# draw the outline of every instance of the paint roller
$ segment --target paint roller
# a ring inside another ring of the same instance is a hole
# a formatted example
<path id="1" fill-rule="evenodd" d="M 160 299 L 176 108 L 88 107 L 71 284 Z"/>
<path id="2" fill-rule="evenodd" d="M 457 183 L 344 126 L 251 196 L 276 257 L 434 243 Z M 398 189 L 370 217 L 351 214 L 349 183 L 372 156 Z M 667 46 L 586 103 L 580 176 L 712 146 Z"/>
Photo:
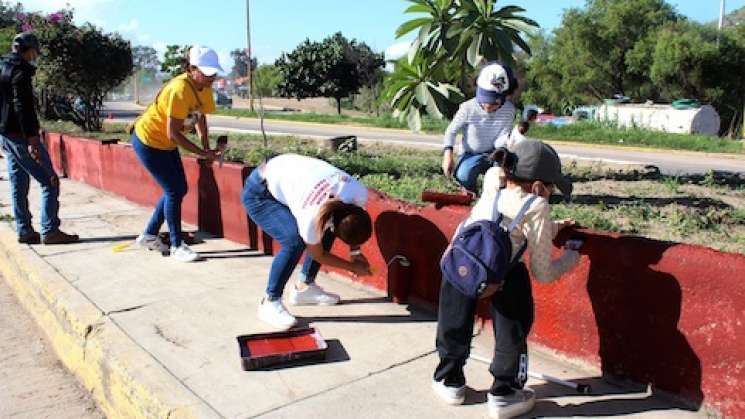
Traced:
<path id="1" fill-rule="evenodd" d="M 592 387 L 588 384 L 576 383 L 540 373 L 537 373 L 532 371 L 528 371 L 528 376 L 540 380 L 556 384 L 573 389 L 579 393 L 582 394 L 588 395 L 592 393 Z M 486 364 L 491 364 L 491 360 L 485 358 L 471 353 L 470 358 Z"/>
<path id="2" fill-rule="evenodd" d="M 448 205 L 453 205 L 470 206 L 474 199 L 474 195 L 470 193 L 462 193 L 458 194 L 437 192 L 428 190 L 423 190 L 421 196 L 421 200 L 424 202 L 430 202 L 435 204 L 437 208 Z"/>

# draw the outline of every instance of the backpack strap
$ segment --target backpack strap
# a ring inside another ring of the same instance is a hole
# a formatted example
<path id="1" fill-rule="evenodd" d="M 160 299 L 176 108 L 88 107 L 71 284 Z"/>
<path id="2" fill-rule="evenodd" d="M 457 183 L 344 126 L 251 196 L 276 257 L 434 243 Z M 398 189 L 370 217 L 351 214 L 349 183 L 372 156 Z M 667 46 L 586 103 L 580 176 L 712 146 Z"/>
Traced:
<path id="1" fill-rule="evenodd" d="M 525 203 L 511 223 L 508 228 L 508 232 L 512 233 L 511 232 L 517 227 L 524 217 L 529 208 L 538 196 L 532 193 L 531 196 Z"/>

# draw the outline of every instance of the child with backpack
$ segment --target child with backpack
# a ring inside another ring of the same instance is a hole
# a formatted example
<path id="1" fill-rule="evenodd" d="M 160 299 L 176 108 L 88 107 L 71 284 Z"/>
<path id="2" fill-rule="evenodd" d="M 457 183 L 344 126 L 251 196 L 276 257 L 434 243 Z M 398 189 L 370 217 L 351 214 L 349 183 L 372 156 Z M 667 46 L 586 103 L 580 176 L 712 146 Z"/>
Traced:
<path id="1" fill-rule="evenodd" d="M 488 170 L 485 177 L 483 194 L 467 218 L 459 227 L 441 262 L 443 277 L 440 294 L 436 345 L 440 361 L 434 373 L 433 390 L 448 404 L 462 404 L 465 398 L 465 378 L 463 369 L 470 352 L 476 307 L 479 299 L 489 299 L 495 337 L 495 349 L 490 371 L 494 379 L 487 398 L 490 415 L 497 418 L 510 418 L 530 411 L 534 404 L 534 392 L 523 386 L 527 380 L 527 339 L 533 320 L 533 301 L 529 274 L 525 264 L 520 259 L 525 248 L 530 252 L 530 271 L 539 282 L 552 282 L 577 265 L 580 256 L 576 248 L 567 248 L 559 258 L 551 260 L 552 242 L 559 230 L 573 222 L 569 220 L 554 223 L 550 217 L 548 199 L 556 186 L 567 198 L 571 194 L 572 184 L 561 174 L 561 162 L 553 148 L 539 141 L 526 139 L 515 144 L 513 150 L 499 149 L 490 157 L 498 166 Z"/>

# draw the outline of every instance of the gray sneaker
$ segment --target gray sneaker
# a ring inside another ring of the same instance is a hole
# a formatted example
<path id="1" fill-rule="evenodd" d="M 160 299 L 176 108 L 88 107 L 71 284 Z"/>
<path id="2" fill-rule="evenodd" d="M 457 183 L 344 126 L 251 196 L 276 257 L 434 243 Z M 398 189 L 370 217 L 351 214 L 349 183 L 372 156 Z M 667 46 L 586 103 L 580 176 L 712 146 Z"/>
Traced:
<path id="1" fill-rule="evenodd" d="M 490 417 L 498 419 L 507 419 L 522 415 L 532 410 L 535 403 L 535 394 L 533 390 L 529 388 L 523 389 L 515 389 L 514 393 L 504 396 L 496 396 L 489 393 L 487 396 L 487 401 Z"/>

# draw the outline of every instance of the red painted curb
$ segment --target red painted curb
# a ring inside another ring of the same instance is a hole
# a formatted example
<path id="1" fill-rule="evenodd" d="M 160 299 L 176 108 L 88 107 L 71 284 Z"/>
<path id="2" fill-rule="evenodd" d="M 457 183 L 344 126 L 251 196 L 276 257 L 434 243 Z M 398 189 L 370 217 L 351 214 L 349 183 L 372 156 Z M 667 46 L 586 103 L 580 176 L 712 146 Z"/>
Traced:
<path id="1" fill-rule="evenodd" d="M 536 317 L 531 337 L 533 341 L 571 357 L 600 366 L 604 374 L 645 384 L 681 396 L 692 409 L 704 404 L 729 417 L 745 416 L 745 335 L 745 256 L 715 251 L 708 248 L 585 231 L 587 237 L 580 266 L 559 281 L 545 285 L 534 282 Z M 437 301 L 440 281 L 439 259 L 457 225 L 468 214 L 466 207 L 421 208 L 392 199 L 371 189 L 368 208 L 374 223 L 374 236 L 362 249 L 374 268 L 373 276 L 354 279 L 387 291 L 397 301 L 413 300 L 434 305 Z M 209 166 L 193 158 L 183 157 L 189 188 L 183 207 L 184 221 L 199 225 L 201 229 L 259 249 L 269 254 L 278 246 L 246 218 L 240 199 L 240 193 L 249 169 L 241 165 L 226 163 L 223 167 Z M 139 204 L 152 206 L 161 195 L 161 190 L 139 162 L 129 145 L 104 145 L 100 142 L 48 133 L 45 140 L 56 171 L 64 171 L 70 178 L 113 192 Z M 345 247 L 337 243 L 335 250 L 344 255 Z"/>

